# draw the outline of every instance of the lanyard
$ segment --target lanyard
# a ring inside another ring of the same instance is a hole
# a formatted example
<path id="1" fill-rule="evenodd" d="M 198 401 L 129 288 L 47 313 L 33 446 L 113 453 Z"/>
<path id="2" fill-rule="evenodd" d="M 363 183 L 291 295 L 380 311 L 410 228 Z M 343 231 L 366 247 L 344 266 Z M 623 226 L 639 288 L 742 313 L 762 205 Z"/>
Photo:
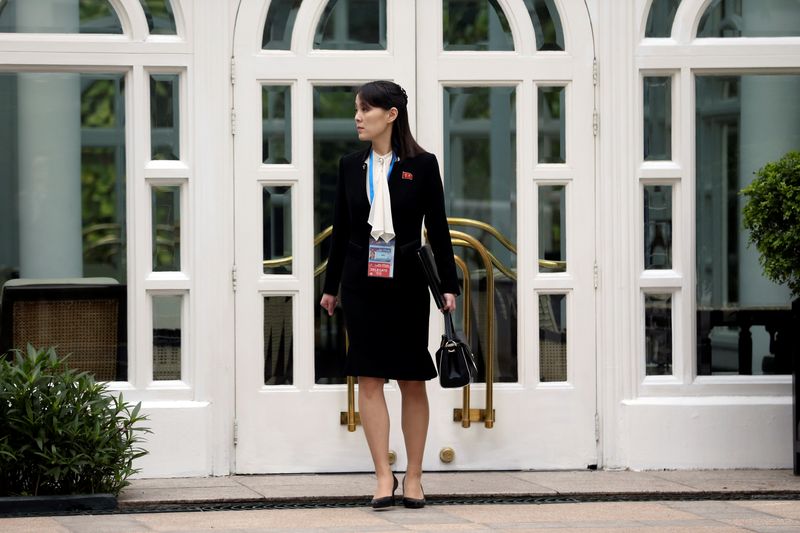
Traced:
<path id="1" fill-rule="evenodd" d="M 374 150 L 370 150 L 369 171 L 369 191 L 370 203 L 372 203 L 374 199 L 373 171 L 374 166 L 373 161 Z M 388 171 L 386 175 L 388 180 L 390 176 L 395 162 L 395 158 L 393 152 L 392 153 L 391 160 Z"/>

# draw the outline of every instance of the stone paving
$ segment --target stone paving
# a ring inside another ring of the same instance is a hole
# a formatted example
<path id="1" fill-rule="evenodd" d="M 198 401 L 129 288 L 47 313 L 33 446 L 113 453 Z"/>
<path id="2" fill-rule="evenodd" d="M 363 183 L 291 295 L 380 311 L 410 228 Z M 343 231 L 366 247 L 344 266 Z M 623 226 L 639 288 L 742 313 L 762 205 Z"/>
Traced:
<path id="1" fill-rule="evenodd" d="M 618 472 L 610 471 L 427 473 L 424 478 L 426 493 L 433 498 L 537 496 L 554 498 L 623 497 L 627 495 L 652 501 L 622 501 L 526 504 L 432 504 L 421 510 L 411 510 L 398 506 L 386 512 L 374 512 L 365 504 L 374 486 L 374 478 L 368 474 L 238 476 L 206 478 L 136 480 L 120 497 L 121 514 L 11 518 L 0 518 L 0 532 L 7 533 L 200 532 L 209 531 L 251 533 L 265 531 L 317 532 L 352 531 L 536 531 L 546 530 L 592 532 L 800 532 L 800 500 L 784 500 L 787 495 L 800 498 L 800 479 L 787 470 L 731 470 L 723 471 Z M 215 502 L 273 502 L 332 501 L 364 497 L 364 507 L 245 510 L 191 512 L 148 512 L 159 505 L 208 504 Z M 758 495 L 758 499 L 725 500 L 726 496 L 751 497 Z M 700 501 L 676 501 L 681 497 L 707 498 Z"/>

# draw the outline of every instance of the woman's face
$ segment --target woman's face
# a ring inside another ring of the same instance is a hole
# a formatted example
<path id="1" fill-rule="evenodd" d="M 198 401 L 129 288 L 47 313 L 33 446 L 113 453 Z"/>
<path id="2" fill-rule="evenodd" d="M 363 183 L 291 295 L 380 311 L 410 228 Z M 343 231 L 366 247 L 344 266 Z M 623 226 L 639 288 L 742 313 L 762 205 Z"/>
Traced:
<path id="1" fill-rule="evenodd" d="M 378 107 L 373 107 L 361 100 L 357 94 L 355 101 L 355 123 L 360 141 L 372 141 L 385 135 L 390 136 L 393 122 L 397 116 L 397 109 L 393 107 L 388 110 Z"/>

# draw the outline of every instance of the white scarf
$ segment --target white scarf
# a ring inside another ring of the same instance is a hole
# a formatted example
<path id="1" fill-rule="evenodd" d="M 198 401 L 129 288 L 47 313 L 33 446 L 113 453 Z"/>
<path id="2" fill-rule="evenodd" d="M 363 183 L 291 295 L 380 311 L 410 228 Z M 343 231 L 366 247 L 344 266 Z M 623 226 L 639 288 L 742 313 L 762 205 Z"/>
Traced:
<path id="1" fill-rule="evenodd" d="M 387 243 L 395 237 L 392 217 L 391 204 L 387 175 L 393 156 L 392 152 L 382 156 L 373 151 L 373 158 L 375 166 L 373 173 L 374 198 L 371 205 L 368 221 L 372 228 L 371 235 L 375 240 L 383 239 Z M 367 194 L 369 198 L 369 161 L 367 167 Z"/>

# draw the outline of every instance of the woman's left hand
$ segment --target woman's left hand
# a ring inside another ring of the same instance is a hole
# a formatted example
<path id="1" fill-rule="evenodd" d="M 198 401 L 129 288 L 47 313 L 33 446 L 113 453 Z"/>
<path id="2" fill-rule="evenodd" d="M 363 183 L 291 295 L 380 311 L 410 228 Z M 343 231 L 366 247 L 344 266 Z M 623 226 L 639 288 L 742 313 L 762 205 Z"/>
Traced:
<path id="1" fill-rule="evenodd" d="M 456 308 L 456 295 L 451 293 L 443 293 L 445 304 L 441 309 L 442 312 L 454 312 Z"/>

